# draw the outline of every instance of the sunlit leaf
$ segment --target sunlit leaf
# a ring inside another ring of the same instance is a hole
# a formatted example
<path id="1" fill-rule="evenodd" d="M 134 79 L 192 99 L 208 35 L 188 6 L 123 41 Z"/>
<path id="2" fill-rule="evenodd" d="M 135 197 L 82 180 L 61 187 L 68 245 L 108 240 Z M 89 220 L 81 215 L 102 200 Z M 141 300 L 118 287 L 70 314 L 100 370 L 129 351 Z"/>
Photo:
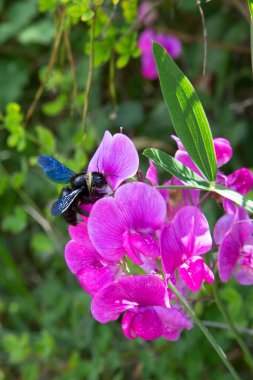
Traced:
<path id="1" fill-rule="evenodd" d="M 157 68 L 159 75 L 162 92 L 167 106 L 169 110 L 174 127 L 177 134 L 180 138 L 190 156 L 204 176 L 210 181 L 214 181 L 216 177 L 217 165 L 212 136 L 211 132 L 204 110 L 193 87 L 185 75 L 181 71 L 163 47 L 154 41 L 153 46 L 153 52 Z"/>

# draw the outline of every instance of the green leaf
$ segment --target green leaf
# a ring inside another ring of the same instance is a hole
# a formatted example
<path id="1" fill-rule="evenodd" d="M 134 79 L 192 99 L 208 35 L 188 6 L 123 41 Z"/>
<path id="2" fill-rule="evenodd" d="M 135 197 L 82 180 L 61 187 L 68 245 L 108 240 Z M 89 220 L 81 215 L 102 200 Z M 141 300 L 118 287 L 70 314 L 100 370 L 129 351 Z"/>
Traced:
<path id="1" fill-rule="evenodd" d="M 176 159 L 165 153 L 157 149 L 149 148 L 144 150 L 143 154 L 147 157 L 151 159 L 153 162 L 172 174 L 172 175 L 191 187 L 202 190 L 209 190 L 209 184 L 203 180 L 200 176 L 195 173 Z"/>
<path id="2" fill-rule="evenodd" d="M 253 17 L 253 0 L 248 0 L 248 2 L 250 13 L 252 19 Z"/>
<path id="3" fill-rule="evenodd" d="M 43 19 L 45 20 L 40 20 L 30 25 L 19 34 L 18 39 L 22 44 L 30 44 L 34 43 L 35 44 L 48 45 L 53 39 L 55 30 L 54 28 L 54 24 L 52 19 Z"/>
<path id="4" fill-rule="evenodd" d="M 217 169 L 216 159 L 211 131 L 203 108 L 193 87 L 185 75 L 181 71 L 173 60 L 162 46 L 153 41 L 153 52 L 160 80 L 161 87 L 165 102 L 169 110 L 175 130 L 190 156 L 206 179 L 210 181 L 215 181 L 216 177 Z"/>
<path id="5" fill-rule="evenodd" d="M 242 206 L 248 211 L 251 213 L 253 213 L 253 201 L 247 199 L 247 198 L 235 191 L 220 185 L 215 184 L 210 190 L 211 191 L 213 191 L 218 194 L 226 198 L 231 200 L 237 204 L 238 205 Z"/>

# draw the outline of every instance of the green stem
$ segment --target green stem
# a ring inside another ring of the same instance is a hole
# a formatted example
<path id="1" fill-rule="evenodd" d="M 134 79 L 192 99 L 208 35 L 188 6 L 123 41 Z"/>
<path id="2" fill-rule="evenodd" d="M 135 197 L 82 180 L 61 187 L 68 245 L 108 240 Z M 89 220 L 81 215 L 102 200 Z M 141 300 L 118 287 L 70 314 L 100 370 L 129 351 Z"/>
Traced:
<path id="1" fill-rule="evenodd" d="M 227 309 L 221 299 L 217 288 L 216 284 L 212 283 L 212 288 L 215 300 L 218 307 L 220 311 L 230 328 L 234 336 L 244 355 L 245 360 L 250 368 L 253 370 L 253 359 L 248 348 L 245 343 L 241 337 L 239 332 L 232 319 Z"/>
<path id="2" fill-rule="evenodd" d="M 61 40 L 63 32 L 65 19 L 65 9 L 63 9 L 61 14 L 60 16 L 58 29 L 57 29 L 51 54 L 47 67 L 45 76 L 40 85 L 36 93 L 32 103 L 29 107 L 25 116 L 25 126 L 26 128 L 33 114 L 42 95 L 51 73 L 54 67 L 56 60 Z"/>
<path id="3" fill-rule="evenodd" d="M 94 46 L 95 34 L 96 14 L 96 10 L 95 8 L 93 18 L 91 22 L 90 37 L 90 42 L 89 63 L 89 69 L 84 98 L 84 105 L 83 110 L 82 121 L 84 132 L 86 131 L 86 126 L 88 110 L 89 101 L 89 97 L 91 89 L 93 77 L 94 56 Z"/>
<path id="4" fill-rule="evenodd" d="M 221 359 L 224 364 L 227 368 L 232 376 L 234 380 L 241 380 L 241 379 L 229 361 L 225 353 L 219 345 L 214 337 L 209 331 L 203 324 L 197 316 L 187 301 L 178 290 L 174 284 L 170 281 L 169 280 L 168 284 L 173 293 L 177 296 L 191 316 L 196 325 L 197 325 L 205 336 L 216 352 Z"/>

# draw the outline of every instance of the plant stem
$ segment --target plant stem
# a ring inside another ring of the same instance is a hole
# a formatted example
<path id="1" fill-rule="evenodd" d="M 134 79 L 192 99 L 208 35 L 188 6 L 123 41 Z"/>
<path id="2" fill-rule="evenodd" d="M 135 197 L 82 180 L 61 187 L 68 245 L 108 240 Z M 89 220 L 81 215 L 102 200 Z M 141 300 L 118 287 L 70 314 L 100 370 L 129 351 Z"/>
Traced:
<path id="1" fill-rule="evenodd" d="M 89 101 L 89 97 L 91 89 L 93 77 L 94 56 L 94 44 L 95 34 L 96 14 L 96 10 L 95 8 L 93 18 L 91 22 L 90 39 L 90 48 L 89 65 L 89 69 L 84 98 L 84 106 L 83 110 L 82 121 L 84 131 L 85 133 L 86 127 L 87 117 Z"/>
<path id="2" fill-rule="evenodd" d="M 214 295 L 215 301 L 220 311 L 230 328 L 234 336 L 244 355 L 245 360 L 250 368 L 253 370 L 253 359 L 248 348 L 245 343 L 241 337 L 239 332 L 232 319 L 228 311 L 220 297 L 219 293 L 217 289 L 216 284 L 213 283 L 212 286 L 213 293 Z"/>
<path id="3" fill-rule="evenodd" d="M 73 83 L 72 98 L 72 102 L 73 102 L 72 106 L 75 106 L 77 95 L 78 90 L 77 89 L 77 77 L 75 63 L 74 59 L 71 45 L 68 32 L 67 29 L 65 29 L 63 35 L 64 42 L 66 49 L 68 60 L 70 65 L 70 69 L 72 74 Z"/>
<path id="4" fill-rule="evenodd" d="M 27 112 L 25 116 L 25 127 L 26 127 L 33 114 L 42 95 L 46 84 L 49 78 L 51 72 L 55 64 L 56 59 L 58 52 L 61 39 L 63 31 L 65 16 L 65 11 L 64 8 L 60 17 L 58 29 L 57 29 L 51 54 L 47 67 L 46 73 L 44 78 L 41 83 L 36 93 L 32 103 L 29 107 Z"/>
<path id="5" fill-rule="evenodd" d="M 172 291 L 179 299 L 185 307 L 191 316 L 193 320 L 200 329 L 219 356 L 224 364 L 227 368 L 232 376 L 234 380 L 241 380 L 239 376 L 229 361 L 225 353 L 219 345 L 214 337 L 209 331 L 203 324 L 197 316 L 187 301 L 178 290 L 174 284 L 170 281 L 168 283 L 169 287 Z"/>

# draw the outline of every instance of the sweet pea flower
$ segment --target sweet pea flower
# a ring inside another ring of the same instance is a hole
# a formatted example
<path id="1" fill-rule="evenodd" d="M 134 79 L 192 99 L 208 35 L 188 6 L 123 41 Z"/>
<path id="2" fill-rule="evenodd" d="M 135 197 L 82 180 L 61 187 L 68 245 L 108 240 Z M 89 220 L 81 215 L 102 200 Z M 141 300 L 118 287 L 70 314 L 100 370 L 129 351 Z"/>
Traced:
<path id="1" fill-rule="evenodd" d="M 227 214 L 221 217 L 216 224 L 214 230 L 214 239 L 216 244 L 219 245 L 218 258 L 218 267 L 219 275 L 222 281 L 226 282 L 233 276 L 235 277 L 236 281 L 242 285 L 253 285 L 253 225 L 246 211 L 243 207 L 237 207 L 235 214 Z"/>
<path id="2" fill-rule="evenodd" d="M 190 329 L 192 325 L 186 316 L 175 308 L 170 308 L 167 290 L 163 281 L 159 278 L 153 275 L 140 275 L 138 276 L 130 276 L 122 278 L 104 287 L 97 293 L 92 302 L 91 309 L 94 318 L 101 323 L 117 320 L 122 312 L 124 315 L 122 321 L 122 328 L 123 332 L 128 339 L 134 339 L 139 337 L 145 340 L 151 340 L 156 339 L 162 336 L 166 339 L 173 341 L 178 339 L 183 328 Z"/>
<path id="3" fill-rule="evenodd" d="M 139 163 L 139 159 L 137 151 L 134 145 L 130 139 L 122 133 L 118 133 L 112 136 L 109 131 L 106 131 L 102 140 L 97 150 L 90 161 L 87 172 L 99 172 L 105 174 L 107 182 L 111 189 L 114 190 L 125 180 L 134 176 L 138 169 Z"/>
<path id="4" fill-rule="evenodd" d="M 155 41 L 161 44 L 171 56 L 171 57 L 175 59 L 179 57 L 183 48 L 179 39 L 171 35 L 163 34 L 156 34 L 152 29 L 148 28 L 141 33 L 139 37 L 138 44 L 139 49 L 140 47 L 141 53 L 141 73 L 145 78 L 153 80 L 158 78 L 158 74 L 152 52 L 152 41 Z"/>
<path id="5" fill-rule="evenodd" d="M 166 224 L 161 233 L 161 254 L 163 266 L 168 278 L 178 269 L 179 274 L 190 290 L 195 291 L 199 290 L 203 281 L 204 280 L 210 283 L 214 281 L 214 276 L 212 272 L 205 263 L 201 255 L 209 251 L 212 245 L 212 240 L 207 220 L 200 210 L 196 207 L 192 206 L 187 206 L 180 209 L 175 216 L 173 222 Z"/>
<path id="6" fill-rule="evenodd" d="M 138 183 L 130 182 L 118 188 L 115 194 L 114 198 L 108 197 L 101 199 L 95 203 L 90 214 L 88 225 L 89 236 L 93 245 L 102 257 L 106 260 L 116 262 L 122 259 L 125 254 L 129 255 L 133 262 L 139 265 L 145 264 L 141 256 L 146 256 L 150 258 L 156 258 L 160 255 L 158 242 L 156 232 L 162 228 L 165 219 L 166 211 L 166 205 L 163 198 L 156 189 L 144 183 Z"/>
<path id="7" fill-rule="evenodd" d="M 75 226 L 69 226 L 69 232 L 72 240 L 68 242 L 65 248 L 65 260 L 70 270 L 76 277 L 82 288 L 89 294 L 93 296 L 104 286 L 118 278 L 122 275 L 121 267 L 117 264 L 113 264 L 104 260 L 96 250 L 89 239 L 87 227 L 87 218 L 83 218 L 83 222 L 79 223 Z"/>

